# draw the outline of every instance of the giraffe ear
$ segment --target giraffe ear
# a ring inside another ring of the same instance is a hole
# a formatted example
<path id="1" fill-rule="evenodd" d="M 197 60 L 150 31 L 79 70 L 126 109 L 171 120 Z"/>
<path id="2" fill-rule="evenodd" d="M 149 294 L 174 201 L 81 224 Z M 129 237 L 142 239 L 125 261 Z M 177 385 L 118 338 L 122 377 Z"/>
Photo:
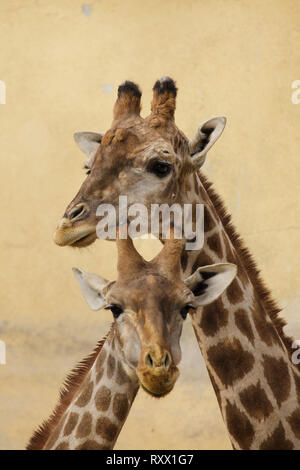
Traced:
<path id="1" fill-rule="evenodd" d="M 213 145 L 220 136 L 225 128 L 226 122 L 226 117 L 215 117 L 201 123 L 194 138 L 189 142 L 189 147 L 191 159 L 191 165 L 193 170 L 197 170 L 204 164 L 207 152 Z"/>
<path id="2" fill-rule="evenodd" d="M 74 139 L 79 148 L 86 154 L 88 158 L 86 163 L 86 167 L 89 168 L 91 167 L 91 164 L 97 150 L 101 143 L 104 134 L 92 132 L 74 132 Z"/>
<path id="3" fill-rule="evenodd" d="M 106 298 L 104 293 L 105 289 L 110 282 L 102 277 L 95 274 L 85 272 L 81 269 L 73 267 L 72 270 L 78 282 L 83 295 L 89 306 L 93 310 L 98 310 L 102 308 L 106 303 Z"/>
<path id="4" fill-rule="evenodd" d="M 198 307 L 207 305 L 215 301 L 231 283 L 235 277 L 237 272 L 237 268 L 236 265 L 228 263 L 223 263 L 198 268 L 193 274 L 184 281 L 187 286 L 193 293 L 195 297 L 194 305 Z"/>

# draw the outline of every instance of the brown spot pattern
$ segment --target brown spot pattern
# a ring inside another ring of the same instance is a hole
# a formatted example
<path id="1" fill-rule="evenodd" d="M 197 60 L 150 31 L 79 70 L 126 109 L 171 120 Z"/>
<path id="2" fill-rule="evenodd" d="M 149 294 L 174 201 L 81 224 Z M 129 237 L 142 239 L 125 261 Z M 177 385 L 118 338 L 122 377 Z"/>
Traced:
<path id="1" fill-rule="evenodd" d="M 214 235 L 210 236 L 207 240 L 207 244 L 211 250 L 215 253 L 222 259 L 223 257 L 223 251 L 219 233 L 215 233 Z"/>
<path id="2" fill-rule="evenodd" d="M 278 344 L 279 341 L 276 330 L 271 322 L 267 320 L 265 312 L 260 308 L 258 304 L 255 304 L 254 308 L 251 309 L 254 322 L 257 331 L 259 335 L 261 340 L 270 346 L 274 343 Z"/>
<path id="3" fill-rule="evenodd" d="M 112 449 L 108 446 L 105 446 L 98 443 L 94 440 L 87 440 L 75 448 L 77 449 L 75 450 L 108 450 Z"/>
<path id="4" fill-rule="evenodd" d="M 292 429 L 292 430 L 297 438 L 298 439 L 300 439 L 300 409 L 296 409 L 287 419 Z"/>
<path id="5" fill-rule="evenodd" d="M 200 326 L 206 336 L 214 336 L 220 328 L 226 326 L 228 322 L 228 311 L 224 307 L 222 300 L 219 298 L 214 302 L 203 309 L 201 317 Z"/>
<path id="6" fill-rule="evenodd" d="M 206 254 L 205 253 L 203 249 L 201 252 L 194 263 L 192 267 L 192 273 L 195 272 L 198 267 L 203 266 L 209 265 L 214 263 L 214 261 Z"/>
<path id="7" fill-rule="evenodd" d="M 215 224 L 215 223 L 206 204 L 204 206 L 204 231 L 207 232 L 208 232 L 214 228 Z"/>
<path id="8" fill-rule="evenodd" d="M 243 300 L 243 292 L 236 278 L 229 286 L 226 291 L 228 300 L 230 303 L 235 305 Z"/>
<path id="9" fill-rule="evenodd" d="M 79 417 L 78 413 L 72 412 L 70 414 L 67 422 L 64 429 L 64 436 L 67 436 L 71 434 L 77 424 Z"/>
<path id="10" fill-rule="evenodd" d="M 295 382 L 296 392 L 297 390 L 298 402 L 300 406 L 300 376 L 295 373 L 297 372 L 293 372 L 293 374 Z"/>
<path id="11" fill-rule="evenodd" d="M 114 397 L 113 402 L 113 411 L 116 417 L 121 421 L 122 421 L 126 418 L 128 411 L 128 401 L 126 395 L 121 393 L 117 393 Z"/>
<path id="12" fill-rule="evenodd" d="M 259 381 L 256 385 L 252 385 L 247 388 L 240 393 L 240 399 L 247 412 L 250 416 L 260 420 L 267 418 L 273 410 L 273 407 L 270 401 L 269 401 L 265 392 L 262 388 Z"/>
<path id="13" fill-rule="evenodd" d="M 264 441 L 263 442 L 260 446 L 260 450 L 291 450 L 293 449 L 293 445 L 291 441 L 287 439 L 286 438 L 284 429 L 282 423 L 280 422 L 278 426 L 269 438 Z"/>
<path id="14" fill-rule="evenodd" d="M 290 392 L 291 386 L 291 382 L 288 367 L 283 358 L 277 359 L 273 357 L 267 355 L 263 355 L 263 361 L 264 373 L 267 381 L 273 393 L 279 407 L 288 397 Z"/>
<path id="15" fill-rule="evenodd" d="M 56 450 L 67 450 L 69 449 L 69 445 L 67 441 L 64 441 L 60 443 L 55 449 Z"/>
<path id="16" fill-rule="evenodd" d="M 107 376 L 110 380 L 112 378 L 115 368 L 115 358 L 111 355 L 109 355 L 107 363 Z"/>
<path id="17" fill-rule="evenodd" d="M 86 406 L 89 402 L 91 398 L 93 389 L 93 382 L 90 381 L 81 394 L 75 403 L 76 406 L 82 407 Z"/>
<path id="18" fill-rule="evenodd" d="M 255 361 L 253 355 L 243 349 L 239 340 L 234 337 L 232 341 L 226 339 L 221 341 L 215 346 L 210 347 L 207 352 L 208 360 L 222 382 L 225 386 L 232 385 L 235 381 L 243 378 L 253 367 Z"/>
<path id="19" fill-rule="evenodd" d="M 226 409 L 226 421 L 229 432 L 237 442 L 241 449 L 245 450 L 249 449 L 253 441 L 254 435 L 254 430 L 250 422 L 245 413 L 243 413 L 238 409 L 236 405 L 229 402 L 227 402 Z"/>
<path id="20" fill-rule="evenodd" d="M 118 429 L 116 425 L 112 423 L 110 419 L 106 417 L 101 417 L 97 420 L 96 427 L 96 433 L 102 437 L 104 439 L 105 439 L 110 442 L 114 440 L 116 437 Z"/>
<path id="21" fill-rule="evenodd" d="M 82 438 L 87 436 L 91 433 L 92 425 L 92 417 L 90 413 L 89 412 L 85 412 L 79 424 L 77 429 L 76 436 L 78 438 Z"/>
<path id="22" fill-rule="evenodd" d="M 242 334 L 246 336 L 250 342 L 254 345 L 254 336 L 250 321 L 248 317 L 247 312 L 241 309 L 238 309 L 235 313 L 235 322 L 237 327 L 238 327 Z"/>
<path id="23" fill-rule="evenodd" d="M 111 391 L 105 386 L 101 386 L 103 387 L 100 387 L 95 396 L 95 402 L 96 408 L 100 411 L 106 411 L 109 407 L 111 400 Z"/>

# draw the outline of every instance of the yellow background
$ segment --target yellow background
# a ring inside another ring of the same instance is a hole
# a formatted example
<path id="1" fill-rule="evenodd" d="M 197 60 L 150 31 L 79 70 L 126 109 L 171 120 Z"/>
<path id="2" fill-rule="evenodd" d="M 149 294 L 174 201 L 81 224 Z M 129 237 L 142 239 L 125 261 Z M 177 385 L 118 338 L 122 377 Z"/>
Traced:
<path id="1" fill-rule="evenodd" d="M 91 351 L 99 338 L 107 331 L 111 316 L 109 312 L 90 312 L 73 278 L 71 267 L 76 266 L 114 279 L 116 272 L 116 252 L 114 243 L 99 241 L 86 250 L 56 247 L 51 238 L 56 224 L 83 180 L 83 156 L 71 137 L 76 130 L 104 131 L 109 129 L 117 87 L 125 79 L 135 80 L 143 89 L 143 116 L 149 112 L 152 86 L 157 78 L 167 74 L 176 79 L 179 88 L 176 118 L 178 125 L 189 137 L 193 136 L 199 123 L 214 115 L 225 115 L 228 119 L 226 130 L 216 145 L 209 153 L 205 170 L 233 215 L 233 220 L 257 260 L 266 281 L 284 309 L 284 315 L 289 321 L 289 332 L 300 339 L 300 243 L 299 239 L 300 219 L 299 188 L 300 162 L 300 105 L 291 104 L 292 82 L 300 78 L 300 2 L 296 0 L 87 0 L 88 7 L 82 8 L 83 0 L 0 0 L 0 79 L 5 81 L 7 89 L 6 104 L 0 105 L 1 197 L 1 297 L 0 339 L 7 345 L 7 365 L 0 365 L 0 449 L 23 448 L 35 427 L 52 411 L 65 375 L 77 362 Z M 230 447 L 220 413 L 189 323 L 187 321 L 183 339 L 183 358 L 180 378 L 173 392 L 165 399 L 155 400 L 140 392 L 118 441 L 117 448 L 180 448 L 209 449 Z M 139 241 L 139 245 L 148 258 L 159 249 L 158 242 Z"/>

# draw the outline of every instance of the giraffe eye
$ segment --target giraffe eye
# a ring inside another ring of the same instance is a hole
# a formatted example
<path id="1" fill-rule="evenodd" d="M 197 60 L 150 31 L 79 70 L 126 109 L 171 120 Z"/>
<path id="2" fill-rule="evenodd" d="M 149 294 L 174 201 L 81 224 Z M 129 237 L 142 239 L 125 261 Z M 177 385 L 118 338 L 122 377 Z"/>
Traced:
<path id="1" fill-rule="evenodd" d="M 116 319 L 123 313 L 123 309 L 119 306 L 114 304 L 110 304 L 105 307 L 106 310 L 111 310 L 112 313 L 114 318 Z"/>
<path id="2" fill-rule="evenodd" d="M 180 314 L 182 316 L 183 320 L 185 320 L 187 316 L 187 315 L 191 309 L 195 309 L 195 308 L 192 304 L 188 304 L 186 305 L 181 309 Z"/>
<path id="3" fill-rule="evenodd" d="M 156 160 L 151 162 L 147 169 L 149 172 L 153 173 L 160 178 L 162 178 L 166 176 L 170 173 L 171 169 L 172 168 L 170 164 L 164 161 Z"/>

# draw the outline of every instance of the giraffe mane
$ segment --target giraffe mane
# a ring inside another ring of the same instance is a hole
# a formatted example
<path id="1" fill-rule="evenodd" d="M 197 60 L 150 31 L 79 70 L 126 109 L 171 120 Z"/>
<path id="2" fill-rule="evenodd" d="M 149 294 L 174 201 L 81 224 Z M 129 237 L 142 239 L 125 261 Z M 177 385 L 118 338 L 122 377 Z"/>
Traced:
<path id="1" fill-rule="evenodd" d="M 256 290 L 264 308 L 273 323 L 274 326 L 285 346 L 288 352 L 292 352 L 292 344 L 294 339 L 286 334 L 283 330 L 284 326 L 288 323 L 279 315 L 281 309 L 273 298 L 271 292 L 263 280 L 253 256 L 245 245 L 241 237 L 237 232 L 231 220 L 231 216 L 228 212 L 220 196 L 215 191 L 212 186 L 212 183 L 199 171 L 200 179 L 208 195 L 211 200 L 218 215 L 236 251 L 239 258 L 243 263 L 246 269 L 250 279 L 253 285 Z M 294 365 L 296 369 L 300 371 L 300 365 Z"/>
<path id="2" fill-rule="evenodd" d="M 114 328 L 114 324 L 112 324 L 108 333 L 97 344 L 93 352 L 78 363 L 72 371 L 68 374 L 60 391 L 60 395 L 58 403 L 54 409 L 54 410 L 48 419 L 44 421 L 34 433 L 26 447 L 27 450 L 41 450 L 43 448 L 54 429 L 59 422 L 64 413 L 72 401 L 76 391 L 79 389 L 100 352 L 107 338 Z"/>

